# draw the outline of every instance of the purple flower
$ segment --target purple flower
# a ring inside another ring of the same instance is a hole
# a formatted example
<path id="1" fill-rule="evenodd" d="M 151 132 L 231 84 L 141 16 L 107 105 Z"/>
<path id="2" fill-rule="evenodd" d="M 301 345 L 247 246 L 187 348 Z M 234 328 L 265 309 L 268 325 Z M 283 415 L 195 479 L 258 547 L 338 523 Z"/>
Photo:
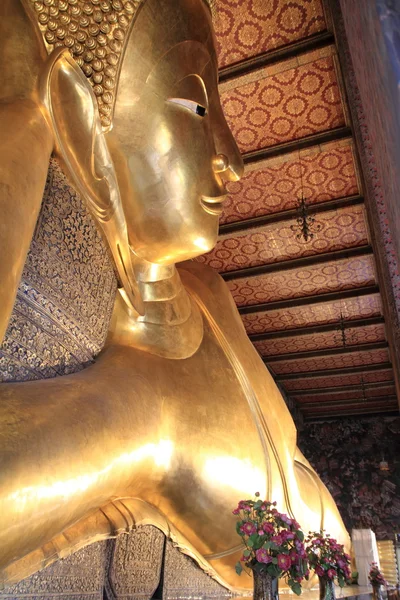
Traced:
<path id="1" fill-rule="evenodd" d="M 288 525 L 291 525 L 292 523 L 292 519 L 290 518 L 285 514 L 281 514 L 280 517 L 283 522 Z"/>
<path id="2" fill-rule="evenodd" d="M 281 535 L 279 534 L 278 534 L 271 537 L 271 541 L 275 543 L 278 546 L 282 545 L 283 541 L 284 541 Z"/>

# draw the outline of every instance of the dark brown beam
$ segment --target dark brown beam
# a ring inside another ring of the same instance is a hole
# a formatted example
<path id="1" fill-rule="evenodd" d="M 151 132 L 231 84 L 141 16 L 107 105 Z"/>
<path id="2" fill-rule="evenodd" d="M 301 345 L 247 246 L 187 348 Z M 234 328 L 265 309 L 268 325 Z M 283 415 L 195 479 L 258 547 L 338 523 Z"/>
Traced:
<path id="1" fill-rule="evenodd" d="M 335 414 L 336 413 L 328 413 L 326 417 L 322 415 L 314 416 L 304 417 L 304 422 L 308 424 L 321 422 L 326 421 L 334 421 L 341 418 L 365 416 L 371 418 L 381 417 L 383 413 L 386 416 L 398 416 L 400 411 L 388 407 L 388 409 L 383 409 L 378 412 L 376 408 L 368 410 L 363 411 L 363 412 L 355 410 L 353 411 L 347 411 Z"/>
<path id="2" fill-rule="evenodd" d="M 397 395 L 391 395 L 389 396 L 383 396 L 372 398 L 365 399 L 361 398 L 356 398 L 340 401 L 315 402 L 309 403 L 307 402 L 303 403 L 299 402 L 298 406 L 303 412 L 307 410 L 324 410 L 327 408 L 331 408 L 338 409 L 338 411 L 340 407 L 345 407 L 349 405 L 356 405 L 361 407 L 363 406 L 367 407 L 372 404 L 381 404 L 385 405 L 391 402 L 397 402 Z"/>
<path id="3" fill-rule="evenodd" d="M 334 348 L 302 352 L 296 352 L 284 354 L 268 357 L 269 356 L 262 357 L 264 362 L 268 364 L 273 364 L 277 362 L 283 362 L 293 360 L 298 360 L 310 358 L 329 356 L 359 352 L 369 351 L 387 348 L 388 345 L 386 341 L 382 341 L 371 343 L 354 345 L 346 347 Z"/>
<path id="4" fill-rule="evenodd" d="M 314 35 L 306 39 L 295 42 L 278 49 L 269 51 L 255 57 L 248 58 L 233 65 L 229 65 L 220 69 L 219 74 L 219 82 L 221 83 L 241 76 L 258 69 L 296 57 L 298 54 L 310 52 L 314 50 L 332 45 L 334 42 L 334 36 L 329 32 L 325 31 Z"/>
<path id="5" fill-rule="evenodd" d="M 219 230 L 219 234 L 225 234 L 244 231 L 251 228 L 264 226 L 278 222 L 295 219 L 298 215 L 298 208 L 288 210 L 265 215 L 245 220 L 220 225 Z M 317 204 L 311 204 L 307 206 L 307 210 L 308 214 L 313 214 L 322 213 L 330 211 L 359 205 L 364 203 L 364 198 L 359 195 L 348 197 L 344 197 L 322 202 Z"/>
<path id="6" fill-rule="evenodd" d="M 348 385 L 319 388 L 314 388 L 299 390 L 291 390 L 287 392 L 291 397 L 315 395 L 321 396 L 322 395 L 328 395 L 334 393 L 338 393 L 351 391 L 355 392 L 364 390 L 367 391 L 372 389 L 376 389 L 389 387 L 395 385 L 395 382 L 393 381 L 389 381 L 366 383 L 363 386 L 359 384 Z M 367 398 L 373 398 L 372 396 Z"/>
<path id="7" fill-rule="evenodd" d="M 346 126 L 341 126 L 324 132 L 313 134 L 297 140 L 293 140 L 265 148 L 244 153 L 242 157 L 245 165 L 273 158 L 298 151 L 311 148 L 314 146 L 343 140 L 351 137 L 352 133 L 351 129 Z"/>
<path id="8" fill-rule="evenodd" d="M 392 411 L 396 410 L 396 403 L 391 403 L 387 405 L 374 405 L 361 407 L 355 406 L 349 406 L 336 409 L 329 409 L 324 412 L 320 411 L 316 411 L 310 412 L 303 414 L 304 419 L 311 418 L 315 418 L 319 416 L 323 418 L 325 416 L 338 416 L 336 417 L 346 416 L 350 414 L 360 414 L 358 415 L 366 414 L 374 412 L 375 413 L 379 412 L 384 413 L 388 411 Z"/>
<path id="9" fill-rule="evenodd" d="M 281 383 L 288 380 L 293 380 L 336 376 L 341 376 L 364 373 L 377 372 L 392 369 L 392 365 L 389 361 L 385 363 L 381 363 L 368 365 L 363 365 L 355 367 L 346 367 L 339 369 L 328 369 L 315 371 L 283 374 L 278 374 L 274 376 L 276 380 Z"/>
<path id="10" fill-rule="evenodd" d="M 362 245 L 364 246 L 341 250 L 293 259 L 252 267 L 245 268 L 238 270 L 226 272 L 221 274 L 225 281 L 235 279 L 251 277 L 298 268 L 302 268 L 332 261 L 364 256 L 368 256 L 372 254 L 372 249 L 370 245 Z"/>
<path id="11" fill-rule="evenodd" d="M 340 331 L 337 321 L 336 323 L 325 324 L 277 331 L 253 334 L 249 335 L 249 337 L 252 342 L 256 341 L 278 339 L 289 337 L 293 337 L 311 334 L 316 334 L 336 331 Z M 384 316 L 375 316 L 362 319 L 346 320 L 345 323 L 345 329 L 364 327 L 384 323 Z"/>
<path id="12" fill-rule="evenodd" d="M 318 303 L 329 303 L 337 301 L 357 298 L 363 296 L 375 294 L 379 293 L 379 287 L 376 285 L 372 285 L 352 289 L 307 296 L 272 302 L 240 307 L 238 309 L 240 314 L 250 314 L 258 312 L 264 312 L 288 309 L 300 306 L 306 306 Z"/>

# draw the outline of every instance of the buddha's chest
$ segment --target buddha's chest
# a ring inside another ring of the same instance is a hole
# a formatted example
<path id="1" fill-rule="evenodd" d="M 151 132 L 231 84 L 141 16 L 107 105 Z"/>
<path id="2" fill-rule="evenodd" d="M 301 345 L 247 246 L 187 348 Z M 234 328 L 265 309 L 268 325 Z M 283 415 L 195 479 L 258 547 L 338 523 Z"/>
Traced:
<path id="1" fill-rule="evenodd" d="M 199 349 L 192 357 L 181 360 L 172 360 L 147 355 L 147 360 L 138 366 L 141 382 L 146 382 L 147 394 L 158 409 L 157 426 L 159 439 L 172 441 L 175 449 L 188 466 L 197 463 L 195 471 L 212 472 L 220 479 L 233 469 L 243 477 L 253 478 L 252 489 L 257 481 L 259 489 L 265 488 L 265 475 L 267 456 L 265 449 L 266 440 L 255 405 L 259 400 L 238 358 L 228 354 L 206 322 L 203 341 Z"/>

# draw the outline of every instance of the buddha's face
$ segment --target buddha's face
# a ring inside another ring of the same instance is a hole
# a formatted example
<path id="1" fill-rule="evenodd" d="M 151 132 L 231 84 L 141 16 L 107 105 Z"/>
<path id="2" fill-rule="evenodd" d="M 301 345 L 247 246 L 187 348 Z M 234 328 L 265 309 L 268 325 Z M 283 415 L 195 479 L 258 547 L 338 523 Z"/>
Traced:
<path id="1" fill-rule="evenodd" d="M 238 149 L 224 118 L 220 104 L 217 83 L 217 65 L 210 13 L 207 6 L 200 0 L 146 0 L 138 15 L 132 30 L 123 62 L 117 94 L 112 130 L 106 137 L 113 158 L 128 226 L 129 242 L 134 252 L 145 260 L 161 264 L 169 264 L 192 258 L 209 250 L 215 245 L 218 232 L 218 222 L 226 192 L 226 181 L 240 179 L 243 167 Z"/>

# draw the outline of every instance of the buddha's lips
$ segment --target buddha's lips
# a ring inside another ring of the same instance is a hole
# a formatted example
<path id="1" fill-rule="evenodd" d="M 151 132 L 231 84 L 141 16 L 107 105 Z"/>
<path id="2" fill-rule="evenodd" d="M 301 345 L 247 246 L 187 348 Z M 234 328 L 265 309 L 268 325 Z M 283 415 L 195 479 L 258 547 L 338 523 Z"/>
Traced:
<path id="1" fill-rule="evenodd" d="M 220 215 L 223 209 L 222 205 L 227 196 L 223 194 L 222 196 L 214 197 L 202 196 L 200 201 L 201 205 L 205 211 L 213 215 Z"/>

